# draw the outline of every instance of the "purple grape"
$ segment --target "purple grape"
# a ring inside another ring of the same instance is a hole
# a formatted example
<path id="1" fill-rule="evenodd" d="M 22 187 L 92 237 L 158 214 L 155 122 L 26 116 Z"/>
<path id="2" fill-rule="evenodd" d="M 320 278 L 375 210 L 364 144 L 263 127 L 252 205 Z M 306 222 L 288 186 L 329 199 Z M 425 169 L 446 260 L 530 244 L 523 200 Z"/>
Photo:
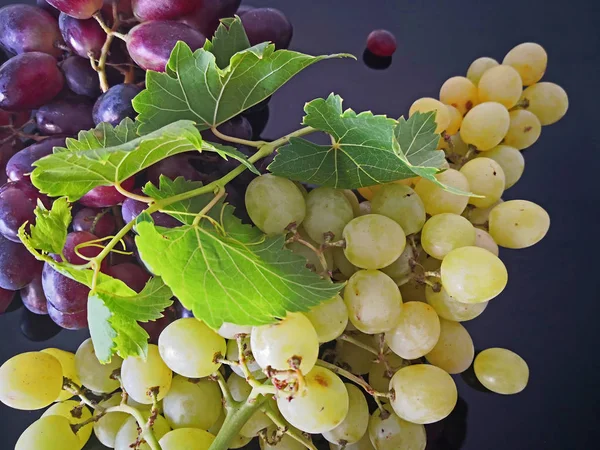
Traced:
<path id="1" fill-rule="evenodd" d="M 11 112 L 0 110 L 0 127 L 11 126 L 14 128 L 19 128 L 28 122 L 31 115 L 30 111 Z M 0 129 L 0 139 L 4 139 L 5 137 L 9 137 L 13 132 L 9 129 Z"/>
<path id="2" fill-rule="evenodd" d="M 123 203 L 121 211 L 124 222 L 127 223 L 134 219 L 149 206 L 145 203 L 128 198 Z M 151 215 L 151 216 L 157 226 L 160 226 L 166 228 L 174 228 L 179 226 L 182 224 L 174 218 L 164 213 L 156 212 Z"/>
<path id="3" fill-rule="evenodd" d="M 106 34 L 95 19 L 78 20 L 61 12 L 59 20 L 59 25 L 62 36 L 66 44 L 78 55 L 84 58 L 89 58 L 90 53 L 96 57 L 100 55 L 103 46 L 106 39 Z"/>
<path id="4" fill-rule="evenodd" d="M 65 245 L 63 249 L 64 256 L 69 263 L 77 265 L 82 265 L 87 263 L 89 261 L 76 254 L 78 253 L 88 258 L 96 257 L 102 250 L 101 248 L 93 246 L 80 247 L 76 253 L 76 247 L 84 243 L 97 240 L 98 236 L 86 231 L 75 231 L 68 234 Z"/>
<path id="5" fill-rule="evenodd" d="M 44 205 L 49 208 L 51 204 L 49 199 L 30 184 L 24 181 L 6 183 L 0 190 L 0 232 L 5 238 L 15 242 L 21 242 L 17 234 L 19 229 L 25 222 L 34 223 L 35 219 L 34 211 L 37 205 L 37 201 L 41 200 Z"/>
<path id="6" fill-rule="evenodd" d="M 36 0 L 36 3 L 38 7 L 44 10 L 49 13 L 54 17 L 58 19 L 60 12 L 46 1 L 47 0 Z"/>
<path id="7" fill-rule="evenodd" d="M 44 105 L 50 101 L 60 93 L 64 85 L 64 78 L 57 66 L 55 58 L 47 54 L 39 52 L 32 52 L 14 56 L 0 67 L 0 108 L 10 111 L 20 111 L 34 109 Z"/>
<path id="8" fill-rule="evenodd" d="M 106 274 L 122 281 L 130 288 L 138 293 L 141 292 L 151 276 L 148 272 L 138 265 L 131 263 L 124 263 L 107 268 Z"/>
<path id="9" fill-rule="evenodd" d="M 153 20 L 166 20 L 175 19 L 179 17 L 187 15 L 193 12 L 197 9 L 202 8 L 205 1 L 209 2 L 212 0 L 197 0 L 193 1 L 187 0 L 165 0 L 161 1 L 151 0 L 132 0 L 131 4 L 134 14 L 141 22 L 145 22 Z"/>
<path id="10" fill-rule="evenodd" d="M 240 5 L 240 6 L 236 12 L 236 15 L 240 16 L 240 17 L 247 12 L 252 10 L 256 9 L 256 7 L 249 5 Z"/>
<path id="11" fill-rule="evenodd" d="M 117 13 L 121 19 L 129 19 L 133 17 L 132 0 L 119 0 L 117 7 Z M 104 4 L 101 10 L 103 18 L 107 23 L 111 25 L 114 21 L 112 0 L 104 0 Z"/>
<path id="12" fill-rule="evenodd" d="M 47 135 L 55 135 L 59 134 L 64 135 L 76 135 L 79 131 L 91 129 L 95 126 L 92 116 L 93 103 L 88 97 L 78 97 L 76 98 L 59 100 L 46 104 L 36 111 L 36 118 L 37 126 L 41 133 Z"/>
<path id="13" fill-rule="evenodd" d="M 12 158 L 22 147 L 22 142 L 17 139 L 10 139 L 0 144 L 0 186 L 4 185 L 8 180 L 6 172 L 7 165 Z"/>
<path id="14" fill-rule="evenodd" d="M 277 49 L 288 49 L 293 33 L 293 29 L 292 25 L 284 14 L 280 11 L 274 8 L 256 8 L 245 13 L 241 18 L 247 35 L 252 46 L 266 41 L 273 42 Z"/>
<path id="15" fill-rule="evenodd" d="M 98 98 L 93 109 L 93 120 L 96 125 L 102 122 L 107 122 L 114 126 L 118 125 L 122 120 L 128 117 L 133 119 L 137 115 L 130 101 L 143 89 L 133 84 L 119 84 L 112 87 Z"/>
<path id="16" fill-rule="evenodd" d="M 149 337 L 149 342 L 152 344 L 158 344 L 158 339 L 163 330 L 171 323 L 176 320 L 176 309 L 172 306 L 163 311 L 163 317 L 158 319 L 154 321 L 144 322 L 140 322 L 139 325 L 148 333 Z"/>
<path id="17" fill-rule="evenodd" d="M 370 52 L 379 57 L 391 57 L 396 50 L 397 44 L 395 36 L 387 30 L 380 29 L 372 31 L 368 36 L 367 41 L 367 48 Z"/>
<path id="18" fill-rule="evenodd" d="M 242 0 L 206 0 L 201 8 L 199 8 L 191 14 L 181 18 L 180 20 L 203 33 L 206 37 L 211 37 L 214 33 L 219 25 L 221 18 L 228 17 L 232 17 L 236 12 Z"/>
<path id="19" fill-rule="evenodd" d="M 127 198 L 117 191 L 115 187 L 111 186 L 100 186 L 93 189 L 79 199 L 79 203 L 85 206 L 93 208 L 102 208 L 115 206 L 123 202 Z M 122 182 L 121 184 L 124 189 L 130 191 L 133 187 L 135 181 L 133 177 Z"/>
<path id="20" fill-rule="evenodd" d="M 55 324 L 64 329 L 75 330 L 83 329 L 88 327 L 87 312 L 87 303 L 84 310 L 73 313 L 65 313 L 57 310 L 49 301 L 47 307 L 49 316 Z M 86 302 L 87 300 L 87 293 L 86 295 Z"/>
<path id="21" fill-rule="evenodd" d="M 103 7 L 103 0 L 47 0 L 48 3 L 60 11 L 72 17 L 79 19 L 89 19 L 98 11 Z"/>
<path id="22" fill-rule="evenodd" d="M 0 288 L 11 290 L 18 290 L 24 287 L 32 281 L 37 273 L 41 270 L 42 263 L 36 260 L 34 257 L 22 244 L 13 242 L 0 235 Z"/>
<path id="23" fill-rule="evenodd" d="M 43 290 L 42 281 L 42 275 L 41 272 L 36 275 L 32 282 L 20 290 L 20 294 L 24 305 L 27 309 L 35 314 L 43 315 L 48 314 L 47 304 L 47 300 Z"/>
<path id="24" fill-rule="evenodd" d="M 52 154 L 54 146 L 65 147 L 65 137 L 52 137 L 31 145 L 19 151 L 11 157 L 6 166 L 6 174 L 11 181 L 29 180 L 29 175 L 34 169 L 32 164 L 39 159 Z"/>
<path id="25" fill-rule="evenodd" d="M 133 28 L 127 35 L 127 48 L 132 59 L 143 69 L 164 72 L 166 64 L 173 49 L 178 41 L 182 41 L 189 45 L 192 50 L 196 50 L 204 45 L 206 38 L 202 33 L 183 23 L 175 21 L 152 21 L 140 24 Z"/>
<path id="26" fill-rule="evenodd" d="M 243 116 L 236 116 L 217 127 L 218 131 L 228 136 L 246 140 L 252 140 L 253 132 L 252 126 L 248 120 Z M 202 133 L 204 139 L 211 142 L 220 143 L 226 145 L 231 145 L 229 142 L 223 141 L 214 135 L 211 130 L 204 130 Z"/>
<path id="27" fill-rule="evenodd" d="M 100 94 L 100 86 L 97 72 L 92 67 L 89 60 L 76 56 L 70 56 L 62 62 L 61 68 L 64 74 L 67 87 L 76 94 L 82 95 L 96 99 Z"/>
<path id="28" fill-rule="evenodd" d="M 45 263 L 42 274 L 42 281 L 43 291 L 48 301 L 48 311 L 50 314 L 50 305 L 58 311 L 73 314 L 83 310 L 87 307 L 88 296 L 90 289 L 86 286 L 63 275 L 54 270 L 49 264 Z"/>
<path id="29" fill-rule="evenodd" d="M 90 232 L 100 238 L 111 236 L 116 230 L 116 222 L 114 217 L 110 212 L 87 208 L 78 211 L 74 217 L 72 224 L 74 231 Z"/>
<path id="30" fill-rule="evenodd" d="M 203 177 L 201 175 L 189 162 L 189 155 L 181 154 L 164 159 L 150 167 L 147 172 L 148 181 L 149 181 L 156 186 L 159 186 L 160 175 L 163 175 L 173 180 L 180 176 L 189 181 L 202 181 Z"/>
<path id="31" fill-rule="evenodd" d="M 15 291 L 5 290 L 7 289 L 0 288 L 0 315 L 6 312 L 7 310 L 11 304 L 15 296 Z"/>

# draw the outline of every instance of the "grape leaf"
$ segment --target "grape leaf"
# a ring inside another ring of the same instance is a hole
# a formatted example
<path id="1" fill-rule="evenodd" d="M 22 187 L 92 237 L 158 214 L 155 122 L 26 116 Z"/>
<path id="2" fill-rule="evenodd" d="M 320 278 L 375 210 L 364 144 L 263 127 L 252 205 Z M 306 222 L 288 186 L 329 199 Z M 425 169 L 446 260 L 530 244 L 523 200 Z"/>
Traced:
<path id="1" fill-rule="evenodd" d="M 134 140 L 138 138 L 136 131 L 136 125 L 130 118 L 126 118 L 119 124 L 115 127 L 105 122 L 100 123 L 94 129 L 81 131 L 79 133 L 77 139 L 71 138 L 67 138 L 66 143 L 67 147 L 54 147 L 54 153 L 79 151 L 106 148 L 118 146 Z"/>
<path id="2" fill-rule="evenodd" d="M 211 42 L 207 39 L 204 49 L 209 51 L 215 55 L 216 63 L 218 67 L 222 69 L 228 66 L 233 55 L 250 47 L 250 43 L 246 34 L 245 30 L 239 17 L 235 16 L 234 18 L 227 18 L 221 19 L 220 23 Z"/>
<path id="3" fill-rule="evenodd" d="M 202 146 L 202 151 L 210 151 L 219 154 L 223 159 L 228 160 L 228 157 L 235 159 L 244 165 L 244 166 L 257 175 L 261 175 L 260 171 L 251 163 L 248 160 L 246 155 L 240 151 L 233 147 L 216 143 L 205 141 L 203 141 Z"/>
<path id="4" fill-rule="evenodd" d="M 171 54 L 165 73 L 146 71 L 146 89 L 136 96 L 133 102 L 134 108 L 139 114 L 137 119 L 140 124 L 138 131 L 142 133 L 152 132 L 176 120 L 193 120 L 203 130 L 221 124 L 268 97 L 295 75 L 307 67 L 321 60 L 349 56 L 341 54 L 315 57 L 287 50 L 275 50 L 274 44 L 262 43 L 237 53 L 231 57 L 230 64 L 224 69 L 219 69 L 214 54 L 204 49 L 199 49 L 194 52 L 184 42 L 178 42 Z"/>
<path id="5" fill-rule="evenodd" d="M 54 201 L 51 211 L 49 210 L 39 201 L 34 213 L 36 217 L 36 225 L 30 225 L 29 233 L 30 233 L 29 240 L 32 246 L 47 253 L 61 254 L 66 241 L 68 227 L 71 222 L 71 208 L 66 198 L 62 197 Z"/>

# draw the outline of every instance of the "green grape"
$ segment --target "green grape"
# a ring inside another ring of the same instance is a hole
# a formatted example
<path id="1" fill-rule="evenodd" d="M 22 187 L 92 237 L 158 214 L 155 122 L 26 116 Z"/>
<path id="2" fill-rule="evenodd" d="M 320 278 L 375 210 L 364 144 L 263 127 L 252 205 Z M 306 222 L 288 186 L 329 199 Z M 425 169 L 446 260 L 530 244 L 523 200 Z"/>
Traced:
<path id="1" fill-rule="evenodd" d="M 547 64 L 547 54 L 543 47 L 535 43 L 528 42 L 520 44 L 516 46 L 508 52 L 503 61 L 503 65 L 509 65 L 516 69 L 520 76 L 524 86 L 528 86 L 538 82 L 543 76 L 546 70 Z"/>
<path id="2" fill-rule="evenodd" d="M 481 78 L 486 71 L 491 68 L 498 66 L 499 64 L 495 59 L 487 57 L 481 57 L 472 62 L 468 69 L 467 74 L 467 78 L 471 81 L 476 85 L 478 85 Z"/>
<path id="3" fill-rule="evenodd" d="M 244 334 L 250 335 L 252 328 L 252 326 L 242 326 L 226 322 L 224 322 L 219 329 L 218 332 L 219 335 L 227 339 L 235 339 L 237 335 Z"/>
<path id="4" fill-rule="evenodd" d="M 512 187 L 521 177 L 524 171 L 525 165 L 525 161 L 521 152 L 515 148 L 508 145 L 501 144 L 491 150 L 485 152 L 482 155 L 495 161 L 502 167 L 505 177 L 505 189 Z"/>
<path id="5" fill-rule="evenodd" d="M 184 318 L 171 323 L 163 330 L 159 337 L 158 344 L 161 358 L 171 370 L 180 375 L 192 378 L 202 378 L 210 375 L 219 369 L 221 363 L 214 363 L 213 360 L 216 354 L 224 355 L 226 351 L 226 341 L 200 320 L 193 318 Z"/>
<path id="6" fill-rule="evenodd" d="M 76 351 L 75 358 L 76 369 L 82 384 L 89 389 L 95 392 L 104 393 L 111 393 L 119 387 L 119 381 L 111 378 L 112 373 L 121 367 L 123 360 L 116 355 L 113 355 L 110 363 L 106 364 L 100 363 L 96 356 L 91 338 L 84 341 Z"/>
<path id="7" fill-rule="evenodd" d="M 400 357 L 393 352 L 389 352 L 385 357 L 389 371 L 384 362 L 374 361 L 371 366 L 368 376 L 369 384 L 374 390 L 381 392 L 387 392 L 389 389 L 390 380 L 397 371 L 403 367 L 410 365 L 410 362 Z M 386 400 L 385 397 L 379 400 Z"/>
<path id="8" fill-rule="evenodd" d="M 501 65 L 488 69 L 482 76 L 478 84 L 479 101 L 483 102 L 496 102 L 502 104 L 507 108 L 511 108 L 516 105 L 523 91 L 523 83 L 518 71 L 510 65 Z"/>
<path id="9" fill-rule="evenodd" d="M 310 321 L 317 332 L 319 343 L 329 342 L 339 337 L 344 331 L 348 323 L 348 312 L 342 298 L 339 294 L 330 300 L 323 302 L 304 314 Z"/>
<path id="10" fill-rule="evenodd" d="M 124 360 L 121 369 L 121 377 L 124 388 L 131 398 L 140 403 L 145 404 L 151 404 L 153 400 L 150 392 L 151 388 L 158 388 L 157 399 L 162 400 L 166 395 L 170 388 L 172 380 L 172 371 L 161 358 L 158 346 L 149 343 L 147 356 L 145 360 L 140 357 L 129 357 Z"/>
<path id="11" fill-rule="evenodd" d="M 405 359 L 411 360 L 419 358 L 430 352 L 438 341 L 440 333 L 440 323 L 438 315 L 432 307 L 426 303 L 413 301 L 404 303 L 399 324 L 393 329 L 385 334 L 385 341 L 393 352 L 399 356 Z"/>
<path id="12" fill-rule="evenodd" d="M 359 270 L 349 280 L 344 291 L 344 301 L 346 305 L 350 322 L 359 330 L 368 334 L 376 334 L 390 330 L 397 325 L 402 309 L 402 297 L 398 288 L 393 280 L 382 272 L 375 270 Z"/>
<path id="13" fill-rule="evenodd" d="M 478 207 L 487 207 L 498 201 L 501 197 L 505 188 L 505 175 L 501 166 L 493 159 L 482 157 L 478 157 L 466 163 L 460 170 L 468 180 L 472 193 L 482 196 L 482 198 L 476 197 L 470 197 L 468 202 Z"/>
<path id="14" fill-rule="evenodd" d="M 227 379 L 227 384 L 233 399 L 238 402 L 242 402 L 246 400 L 249 396 L 252 390 L 252 388 L 246 380 L 236 374 L 232 373 Z"/>
<path id="15" fill-rule="evenodd" d="M 366 434 L 369 421 L 369 409 L 366 398 L 361 389 L 351 384 L 345 383 L 349 400 L 349 408 L 345 419 L 336 427 L 329 431 L 323 432 L 323 436 L 328 442 L 341 444 L 346 443 L 350 444 L 357 442 Z"/>
<path id="16" fill-rule="evenodd" d="M 338 340 L 335 347 L 336 363 L 343 366 L 356 375 L 363 375 L 368 373 L 372 363 L 376 356 L 367 350 L 350 342 Z M 360 334 L 351 333 L 351 336 L 366 345 L 373 346 L 374 343 L 372 335 Z"/>
<path id="17" fill-rule="evenodd" d="M 240 434 L 237 434 L 229 444 L 229 449 L 236 449 L 243 448 L 251 442 L 253 438 L 247 437 L 245 437 Z"/>
<path id="18" fill-rule="evenodd" d="M 476 234 L 476 238 L 475 241 L 474 246 L 485 249 L 489 251 L 496 256 L 500 255 L 499 254 L 499 248 L 498 246 L 490 234 L 484 230 L 476 228 L 475 230 Z"/>
<path id="19" fill-rule="evenodd" d="M 329 269 L 333 267 L 333 254 L 331 249 L 327 249 L 322 253 L 328 266 L 324 268 L 317 254 L 312 249 L 300 242 L 294 241 L 286 244 L 286 247 L 294 253 L 298 255 L 302 256 L 306 259 L 307 263 L 312 265 L 318 273 L 319 272 Z M 317 249 L 319 248 L 319 244 L 306 235 L 301 237 L 306 241 L 312 245 Z M 299 227 L 299 231 L 304 231 L 302 227 Z M 301 235 L 305 233 L 300 232 Z"/>
<path id="20" fill-rule="evenodd" d="M 60 416 L 64 417 L 69 421 L 71 425 L 76 425 L 88 420 L 91 419 L 92 415 L 88 408 L 82 405 L 80 401 L 74 400 L 67 400 L 67 401 L 56 403 L 49 407 L 42 415 L 42 417 L 53 416 Z M 93 429 L 92 423 L 89 423 L 78 430 L 76 434 L 80 442 L 80 448 L 83 448 L 91 436 Z"/>
<path id="21" fill-rule="evenodd" d="M 381 269 L 381 271 L 397 282 L 400 280 L 404 279 L 410 275 L 412 271 L 411 262 L 416 262 L 415 251 L 411 245 L 407 245 L 402 253 L 398 259 L 388 266 Z"/>
<path id="22" fill-rule="evenodd" d="M 122 412 L 111 412 L 106 414 L 93 424 L 93 428 L 96 438 L 105 446 L 109 448 L 114 448 L 116 436 L 119 430 L 126 420 L 130 417 L 128 413 Z M 115 394 L 107 400 L 100 403 L 100 406 L 106 409 L 119 405 L 121 401 L 121 395 Z M 98 414 L 97 409 L 93 414 Z"/>
<path id="23" fill-rule="evenodd" d="M 450 118 L 450 122 L 446 130 L 446 135 L 454 135 L 459 132 L 462 122 L 463 118 L 463 114 L 455 107 L 451 105 L 446 105 L 447 107 Z"/>
<path id="24" fill-rule="evenodd" d="M 467 144 L 475 146 L 477 150 L 482 151 L 490 150 L 499 144 L 505 137 L 510 125 L 510 116 L 505 106 L 497 102 L 486 102 L 478 105 L 471 110 L 464 118 L 461 126 L 460 135 L 462 140 Z"/>
<path id="25" fill-rule="evenodd" d="M 321 187 L 311 191 L 306 200 L 306 216 L 302 226 L 311 238 L 318 243 L 323 243 L 325 233 L 333 233 L 335 241 L 341 239 L 343 230 L 347 223 L 351 221 L 354 217 L 353 209 L 343 190 L 326 187 Z"/>
<path id="26" fill-rule="evenodd" d="M 131 450 L 138 438 L 138 424 L 136 420 L 133 416 L 129 416 L 117 433 L 115 440 L 115 450 Z M 167 422 L 163 416 L 158 415 L 152 427 L 153 434 L 158 441 L 171 430 Z M 141 445 L 134 447 L 138 450 L 151 450 L 151 448 L 144 439 Z M 146 411 L 142 411 L 141 414 L 145 421 L 147 421 L 151 412 Z"/>
<path id="27" fill-rule="evenodd" d="M 216 436 L 218 434 L 222 427 L 226 418 L 226 409 L 223 407 L 219 416 L 217 420 L 207 431 L 212 434 Z"/>
<path id="28" fill-rule="evenodd" d="M 343 237 L 346 244 L 344 251 L 347 258 L 355 266 L 366 269 L 378 269 L 387 266 L 396 260 L 403 253 L 406 243 L 406 236 L 400 225 L 390 218 L 377 214 L 371 214 L 364 216 L 358 217 L 349 222 L 343 230 Z"/>
<path id="29" fill-rule="evenodd" d="M 506 395 L 515 394 L 521 392 L 527 385 L 529 377 L 529 369 L 527 363 L 517 354 L 509 350 L 502 348 L 490 348 L 479 353 L 475 359 L 474 366 L 474 370 L 477 378 L 485 387 L 494 392 Z"/>
<path id="30" fill-rule="evenodd" d="M 450 122 L 450 117 L 448 112 L 443 103 L 435 99 L 426 97 L 416 100 L 411 106 L 409 112 L 409 118 L 416 112 L 425 113 L 435 111 L 435 116 L 436 128 L 435 133 L 437 134 L 441 133 L 446 129 Z"/>
<path id="31" fill-rule="evenodd" d="M 362 214 L 360 214 L 360 204 L 358 198 L 354 192 L 352 190 L 348 189 L 341 190 L 350 203 L 352 207 L 355 218 Z"/>
<path id="32" fill-rule="evenodd" d="M 449 374 L 437 367 L 424 364 L 417 364 L 400 369 L 391 380 L 390 387 L 394 389 L 396 395 L 391 404 L 396 414 L 404 420 L 417 424 L 430 424 L 441 420 L 448 416 L 455 407 L 457 400 L 457 391 L 455 383 Z"/>
<path id="33" fill-rule="evenodd" d="M 357 217 L 365 215 L 371 214 L 371 202 L 367 200 L 360 203 L 360 211 Z"/>
<path id="34" fill-rule="evenodd" d="M 542 125 L 536 115 L 527 110 L 517 109 L 519 110 L 510 111 L 510 125 L 507 133 L 504 139 L 504 144 L 511 146 L 519 150 L 522 150 L 527 148 L 534 144 L 540 137 Z"/>
<path id="35" fill-rule="evenodd" d="M 6 361 L 0 368 L 0 401 L 13 409 L 26 410 L 36 410 L 46 407 L 56 400 L 61 392 L 63 381 L 62 367 L 58 359 L 49 354 L 40 352 L 27 352 L 15 356 Z"/>
<path id="36" fill-rule="evenodd" d="M 277 395 L 277 405 L 284 418 L 292 425 L 304 432 L 311 433 L 322 433 L 332 430 L 343 422 L 349 412 L 349 401 L 348 392 L 345 385 L 337 375 L 328 369 L 316 365 L 310 372 L 305 375 L 305 386 L 303 390 L 297 393 L 290 399 L 289 394 L 284 392 Z"/>
<path id="37" fill-rule="evenodd" d="M 415 191 L 424 203 L 426 212 L 430 215 L 434 215 L 442 213 L 448 213 L 461 214 L 466 207 L 469 199 L 468 197 L 448 192 L 438 185 L 426 179 L 421 179 L 415 187 Z M 453 169 L 449 169 L 436 175 L 436 179 L 441 183 L 454 188 L 459 189 L 465 192 L 470 192 L 469 182 L 464 175 L 458 171 Z"/>
<path id="38" fill-rule="evenodd" d="M 260 449 L 263 450 L 306 450 L 306 448 L 303 444 L 286 434 L 284 434 L 278 442 L 270 443 L 261 438 L 259 441 Z M 267 436 L 273 436 L 276 432 L 277 428 L 274 426 L 270 426 L 267 431 Z"/>
<path id="39" fill-rule="evenodd" d="M 501 293 L 508 281 L 508 274 L 506 268 L 500 259 L 487 250 L 476 247 L 462 247 L 451 252 L 442 260 L 441 271 L 441 282 L 447 293 L 459 302 L 470 303 L 476 303 L 485 302 L 492 299 Z"/>
<path id="40" fill-rule="evenodd" d="M 459 322 L 440 319 L 440 336 L 438 341 L 434 348 L 425 356 L 429 363 L 442 369 L 451 374 L 456 374 L 461 373 L 468 369 L 472 363 L 474 358 L 474 347 L 472 339 L 469 333 Z"/>
<path id="41" fill-rule="evenodd" d="M 62 416 L 55 415 L 43 417 L 31 424 L 20 436 L 15 446 L 14 450 L 80 450 L 81 447 L 79 438 L 73 432 L 69 420 Z"/>
<path id="42" fill-rule="evenodd" d="M 504 202 L 501 198 L 498 201 L 488 207 L 484 208 L 471 207 L 465 210 L 463 216 L 467 218 L 472 224 L 476 226 L 480 226 L 487 225 L 489 219 L 489 215 L 493 208 L 499 204 Z"/>
<path id="43" fill-rule="evenodd" d="M 243 346 L 250 351 L 250 355 L 246 352 L 246 363 L 253 376 L 257 379 L 262 379 L 267 378 L 262 369 L 255 360 L 251 350 L 250 337 L 246 335 L 243 339 Z M 239 350 L 237 340 L 232 339 L 227 342 L 227 349 L 226 358 L 231 361 L 239 361 Z M 240 366 L 235 365 L 230 367 L 235 373 L 244 378 L 244 373 Z"/>
<path id="44" fill-rule="evenodd" d="M 373 214 L 377 214 L 385 216 L 395 221 L 399 224 L 406 235 L 408 235 L 419 232 L 425 222 L 426 213 L 424 204 L 414 190 L 407 186 L 399 184 L 389 184 L 383 186 L 380 190 L 376 192 L 371 201 L 371 209 Z"/>
<path id="45" fill-rule="evenodd" d="M 430 286 L 427 286 L 425 290 L 427 302 L 433 307 L 440 318 L 459 322 L 471 320 L 481 315 L 487 306 L 489 302 L 473 303 L 463 303 L 456 300 L 449 295 L 443 287 L 439 292 L 434 292 Z"/>
<path id="46" fill-rule="evenodd" d="M 435 258 L 441 260 L 453 249 L 468 246 L 474 245 L 476 237 L 475 229 L 469 221 L 460 215 L 446 213 L 433 216 L 424 224 L 421 236 L 421 245 L 426 253 Z"/>
<path id="47" fill-rule="evenodd" d="M 329 445 L 330 450 L 376 450 L 371 441 L 368 433 L 364 433 L 366 434 L 357 442 L 353 444 L 350 444 L 343 446 L 331 443 Z M 272 450 L 278 450 L 277 448 Z M 297 450 L 303 450 L 302 448 Z"/>
<path id="48" fill-rule="evenodd" d="M 333 258 L 335 266 L 344 276 L 348 278 L 352 276 L 352 275 L 359 269 L 355 266 L 347 259 L 343 248 L 339 247 L 336 247 L 332 249 Z"/>
<path id="49" fill-rule="evenodd" d="M 300 359 L 300 370 L 305 374 L 309 372 L 315 364 L 318 357 L 319 345 L 317 332 L 307 317 L 300 313 L 288 313 L 286 318 L 274 324 L 254 327 L 251 334 L 251 345 L 254 357 L 259 366 L 265 369 L 269 366 L 275 369 L 282 370 L 289 369 L 291 359 Z"/>
<path id="50" fill-rule="evenodd" d="M 55 348 L 49 348 L 41 350 L 41 352 L 46 353 L 55 357 L 60 362 L 62 370 L 63 377 L 68 378 L 76 384 L 81 386 L 81 382 L 77 373 L 75 362 L 75 354 Z M 58 397 L 55 401 L 63 401 L 74 397 L 72 393 L 64 389 L 62 389 Z"/>
<path id="51" fill-rule="evenodd" d="M 245 203 L 248 214 L 255 225 L 264 232 L 268 234 L 280 234 L 285 232 L 286 227 L 292 223 L 300 225 L 304 219 L 307 212 L 305 199 L 295 183 L 287 179 L 269 174 L 265 174 L 252 180 L 247 188 L 245 196 Z"/>
<path id="52" fill-rule="evenodd" d="M 160 439 L 159 444 L 162 450 L 208 450 L 215 439 L 215 436 L 201 429 L 195 428 L 182 428 L 170 431 Z"/>
<path id="53" fill-rule="evenodd" d="M 267 427 L 273 423 L 262 411 L 256 411 L 246 422 L 240 430 L 240 435 L 244 437 L 251 438 L 257 435 L 259 431 Z M 233 399 L 237 402 L 245 402 L 249 396 L 253 388 L 246 382 L 245 378 L 241 377 L 234 373 L 229 376 L 227 380 L 227 384 Z"/>
<path id="54" fill-rule="evenodd" d="M 193 380 L 177 375 L 172 380 L 171 388 L 163 400 L 163 414 L 169 425 L 172 429 L 187 428 L 197 428 L 206 430 L 213 426 L 219 417 L 222 409 L 222 401 L 221 392 L 216 382 L 207 379 Z"/>
<path id="55" fill-rule="evenodd" d="M 477 86 L 472 81 L 465 77 L 459 76 L 454 76 L 444 82 L 440 90 L 439 97 L 441 102 L 447 105 L 450 105 L 458 109 L 461 115 L 465 115 L 472 108 L 479 103 L 478 90 Z"/>
<path id="56" fill-rule="evenodd" d="M 515 249 L 520 249 L 532 246 L 538 242 L 545 236 L 549 229 L 550 225 L 550 218 L 547 212 L 540 206 L 532 202 L 524 200 L 511 200 L 498 205 L 490 211 L 489 222 L 489 233 L 497 244 L 503 247 Z"/>
<path id="57" fill-rule="evenodd" d="M 416 281 L 416 280 L 412 280 L 402 285 L 399 288 L 404 302 L 425 302 L 425 289 L 423 284 Z"/>
<path id="58" fill-rule="evenodd" d="M 384 409 L 387 414 L 382 419 L 381 415 L 382 411 L 378 409 L 371 416 L 368 429 L 371 442 L 377 450 L 424 450 L 427 443 L 426 431 L 423 425 L 405 421 L 395 414 L 391 406 L 385 404 Z"/>
<path id="59" fill-rule="evenodd" d="M 542 125 L 549 125 L 554 123 L 561 119 L 566 113 L 568 109 L 569 103 L 567 94 L 562 87 L 556 84 L 548 82 L 541 82 L 528 87 L 522 94 L 520 101 L 524 108 L 536 115 Z"/>

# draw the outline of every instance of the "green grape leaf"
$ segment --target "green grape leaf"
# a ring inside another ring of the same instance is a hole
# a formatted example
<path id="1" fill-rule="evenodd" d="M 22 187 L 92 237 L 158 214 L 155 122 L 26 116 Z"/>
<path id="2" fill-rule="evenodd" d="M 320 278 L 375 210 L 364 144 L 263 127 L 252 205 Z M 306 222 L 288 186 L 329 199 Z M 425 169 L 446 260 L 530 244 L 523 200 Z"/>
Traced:
<path id="1" fill-rule="evenodd" d="M 139 137 L 136 132 L 136 126 L 133 120 L 127 118 L 115 127 L 105 122 L 100 123 L 94 129 L 81 131 L 79 133 L 77 139 L 71 138 L 67 138 L 66 143 L 67 148 L 59 147 L 54 147 L 54 153 L 65 152 L 71 152 L 114 147 L 119 146 L 136 139 Z"/>
<path id="2" fill-rule="evenodd" d="M 216 153 L 227 161 L 229 156 L 230 157 L 238 161 L 251 171 L 257 175 L 261 175 L 260 171 L 252 164 L 242 152 L 233 147 L 216 143 L 209 142 L 207 141 L 203 141 L 202 146 L 202 151 L 208 151 Z"/>
<path id="3" fill-rule="evenodd" d="M 29 240 L 32 246 L 44 252 L 49 253 L 61 254 L 66 241 L 68 227 L 71 222 L 71 207 L 66 198 L 62 197 L 54 201 L 50 211 L 39 201 L 34 213 L 36 217 L 35 225 L 31 224 L 29 230 L 30 236 Z"/>
<path id="4" fill-rule="evenodd" d="M 183 42 L 178 42 L 172 52 L 165 73 L 146 71 L 146 89 L 136 96 L 132 103 L 139 114 L 136 120 L 141 124 L 137 132 L 146 133 L 159 129 L 176 120 L 193 120 L 201 130 L 221 124 L 268 97 L 303 69 L 321 60 L 349 56 L 340 54 L 315 57 L 287 50 L 275 50 L 274 44 L 262 43 L 232 55 L 229 66 L 219 70 L 214 53 L 201 48 L 194 52 Z"/>
<path id="5" fill-rule="evenodd" d="M 221 19 L 220 23 L 211 42 L 207 40 L 204 48 L 214 54 L 217 66 L 222 69 L 228 66 L 233 55 L 250 47 L 250 43 L 246 34 L 245 30 L 239 17 L 235 16 L 234 18 L 227 18 Z"/>

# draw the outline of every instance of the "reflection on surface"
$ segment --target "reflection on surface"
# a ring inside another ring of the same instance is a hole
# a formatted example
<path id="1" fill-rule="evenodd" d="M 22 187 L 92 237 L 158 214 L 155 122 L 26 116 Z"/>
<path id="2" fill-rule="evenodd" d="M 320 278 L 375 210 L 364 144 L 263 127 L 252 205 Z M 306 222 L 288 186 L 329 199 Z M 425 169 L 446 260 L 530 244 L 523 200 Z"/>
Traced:
<path id="1" fill-rule="evenodd" d="M 382 70 L 386 69 L 391 66 L 392 61 L 392 57 L 381 57 L 374 54 L 367 49 L 364 50 L 363 57 L 363 62 L 370 68 L 376 70 Z"/>
<path id="2" fill-rule="evenodd" d="M 48 315 L 38 315 L 31 312 L 25 308 L 23 308 L 21 318 L 20 329 L 24 336 L 28 339 L 36 342 L 48 340 L 58 334 L 62 328 L 55 324 Z"/>

